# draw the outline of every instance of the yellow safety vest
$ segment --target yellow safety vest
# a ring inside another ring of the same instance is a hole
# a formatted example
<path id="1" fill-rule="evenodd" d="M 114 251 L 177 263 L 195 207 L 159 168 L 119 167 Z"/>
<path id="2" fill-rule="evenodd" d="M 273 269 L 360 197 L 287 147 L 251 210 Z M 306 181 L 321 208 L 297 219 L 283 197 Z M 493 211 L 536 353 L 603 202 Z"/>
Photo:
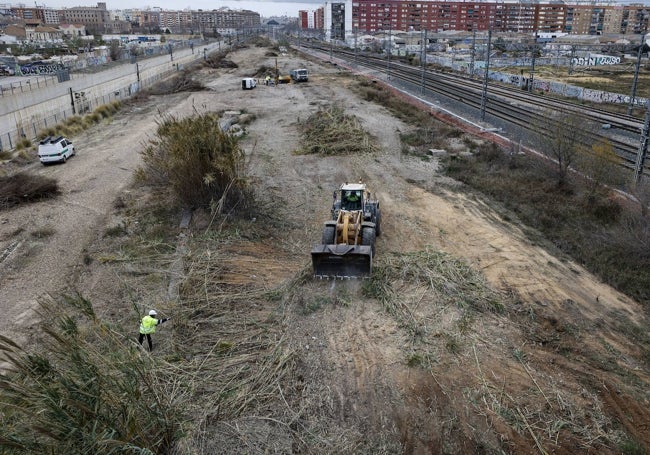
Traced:
<path id="1" fill-rule="evenodd" d="M 156 327 L 158 320 L 146 314 L 142 319 L 140 326 L 140 334 L 151 334 L 155 333 Z"/>

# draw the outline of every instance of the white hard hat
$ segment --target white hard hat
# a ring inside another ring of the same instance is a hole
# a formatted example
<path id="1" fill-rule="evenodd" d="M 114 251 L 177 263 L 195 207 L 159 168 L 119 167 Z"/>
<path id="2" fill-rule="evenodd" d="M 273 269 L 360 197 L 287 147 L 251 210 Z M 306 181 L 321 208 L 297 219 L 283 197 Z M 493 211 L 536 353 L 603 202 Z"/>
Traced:
<path id="1" fill-rule="evenodd" d="M 149 313 L 150 316 L 156 316 L 157 314 L 158 313 L 154 310 L 150 310 Z"/>

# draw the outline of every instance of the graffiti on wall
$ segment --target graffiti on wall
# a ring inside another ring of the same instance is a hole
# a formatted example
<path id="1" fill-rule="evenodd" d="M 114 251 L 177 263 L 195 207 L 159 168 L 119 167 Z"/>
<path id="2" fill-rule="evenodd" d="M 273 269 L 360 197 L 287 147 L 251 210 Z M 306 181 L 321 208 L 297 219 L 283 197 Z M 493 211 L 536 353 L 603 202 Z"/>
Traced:
<path id="1" fill-rule="evenodd" d="M 56 75 L 58 71 L 63 70 L 64 66 L 56 63 L 48 63 L 36 62 L 25 65 L 21 65 L 20 68 L 22 75 Z"/>
<path id="2" fill-rule="evenodd" d="M 579 57 L 571 59 L 571 64 L 574 66 L 594 66 L 615 65 L 621 63 L 621 57 L 603 55 L 595 54 L 591 54 L 586 57 Z"/>

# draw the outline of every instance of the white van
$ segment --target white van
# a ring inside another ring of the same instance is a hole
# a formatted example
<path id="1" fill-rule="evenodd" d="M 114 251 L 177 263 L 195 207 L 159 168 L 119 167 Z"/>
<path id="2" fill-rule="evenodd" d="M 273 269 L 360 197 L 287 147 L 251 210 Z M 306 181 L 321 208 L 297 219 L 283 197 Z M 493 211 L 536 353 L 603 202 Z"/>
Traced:
<path id="1" fill-rule="evenodd" d="M 65 162 L 70 156 L 75 155 L 74 146 L 69 140 L 62 136 L 56 137 L 51 137 L 49 136 L 39 141 L 38 154 L 41 163 L 46 164 L 54 162 Z"/>
<path id="2" fill-rule="evenodd" d="M 252 78 L 243 78 L 242 81 L 242 89 L 244 90 L 248 90 L 252 89 L 256 87 L 257 83 L 256 79 Z"/>

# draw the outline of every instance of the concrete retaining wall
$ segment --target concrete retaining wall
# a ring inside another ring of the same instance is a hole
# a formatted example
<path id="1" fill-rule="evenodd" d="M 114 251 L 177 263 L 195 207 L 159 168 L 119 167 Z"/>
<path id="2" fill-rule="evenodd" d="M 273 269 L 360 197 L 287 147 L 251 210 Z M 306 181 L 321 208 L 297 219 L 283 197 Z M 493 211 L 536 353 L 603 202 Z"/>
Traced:
<path id="1" fill-rule="evenodd" d="M 94 74 L 76 75 L 69 81 L 53 84 L 21 93 L 3 96 L 0 105 L 0 151 L 12 150 L 23 137 L 35 141 L 39 132 L 64 120 L 73 115 L 92 111 L 99 106 L 117 100 L 127 99 L 141 89 L 150 86 L 193 62 L 203 59 L 206 54 L 215 50 L 220 43 L 213 43 L 205 46 L 206 52 L 188 48 L 174 51 L 173 58 L 168 54 L 139 61 L 134 64 L 124 64 Z"/>

